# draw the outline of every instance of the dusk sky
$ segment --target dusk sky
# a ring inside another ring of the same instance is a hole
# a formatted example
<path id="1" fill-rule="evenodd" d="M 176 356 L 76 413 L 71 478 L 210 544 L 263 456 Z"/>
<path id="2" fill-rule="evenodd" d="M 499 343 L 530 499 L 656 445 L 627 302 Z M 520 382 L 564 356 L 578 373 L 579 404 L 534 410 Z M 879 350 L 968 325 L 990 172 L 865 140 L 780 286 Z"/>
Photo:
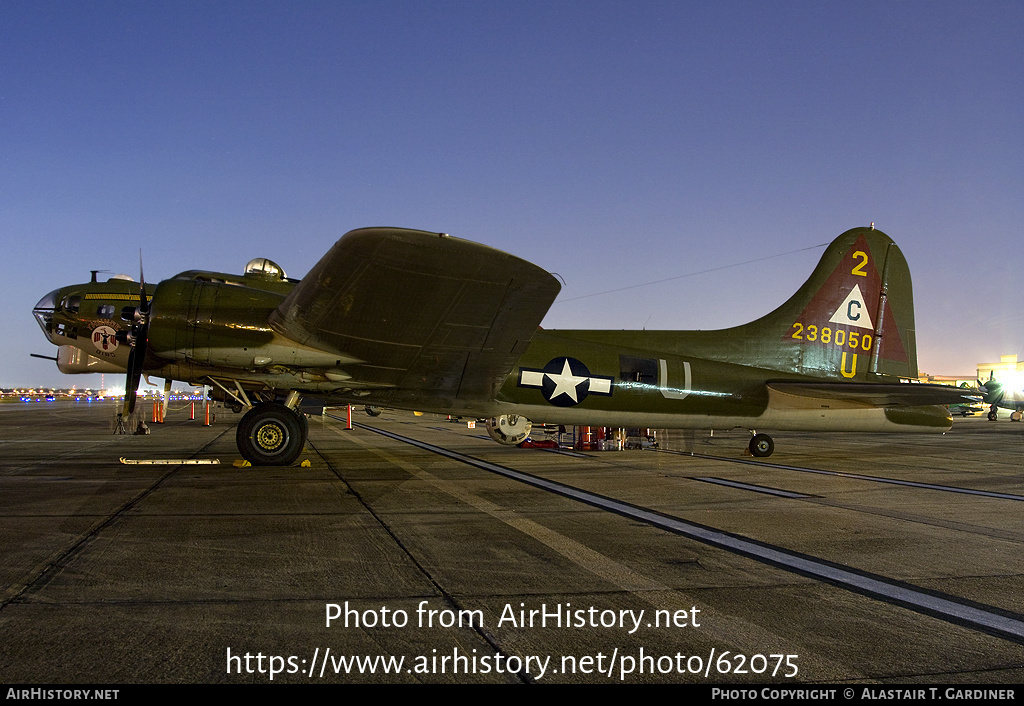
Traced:
<path id="1" fill-rule="evenodd" d="M 87 281 L 91 268 L 137 275 L 141 247 L 148 282 L 192 268 L 239 272 L 251 257 L 269 257 L 299 278 L 348 230 L 368 226 L 397 226 L 441 231 L 506 250 L 559 274 L 567 284 L 543 323 L 550 328 L 708 329 L 737 325 L 781 305 L 810 274 L 827 243 L 849 228 L 873 223 L 902 246 L 914 277 L 919 363 L 923 373 L 972 375 L 977 363 L 1024 351 L 1021 291 L 1024 272 L 1024 2 L 614 2 L 606 1 L 226 2 L 51 2 L 8 0 L 0 4 L 0 219 L 4 261 L 0 385 L 98 386 L 98 376 L 66 376 L 28 353 L 55 354 L 30 315 L 36 300 L 56 287 Z M 611 294 L 587 295 L 677 277 Z"/>

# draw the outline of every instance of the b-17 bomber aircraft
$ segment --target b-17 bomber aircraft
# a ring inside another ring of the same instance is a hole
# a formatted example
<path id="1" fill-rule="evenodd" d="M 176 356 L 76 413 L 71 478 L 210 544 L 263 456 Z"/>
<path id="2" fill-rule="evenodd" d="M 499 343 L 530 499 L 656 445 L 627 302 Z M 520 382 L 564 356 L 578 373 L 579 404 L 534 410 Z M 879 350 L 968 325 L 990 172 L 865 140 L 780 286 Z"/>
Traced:
<path id="1" fill-rule="evenodd" d="M 964 389 L 911 383 L 917 376 L 914 312 L 910 275 L 905 258 L 892 239 L 872 227 L 847 230 L 828 247 L 813 274 L 785 304 L 751 323 L 717 331 L 668 331 L 543 330 L 538 326 L 560 289 L 555 277 L 534 264 L 487 246 L 437 233 L 393 228 L 362 228 L 344 235 L 301 281 L 290 279 L 272 260 L 253 259 L 242 275 L 190 270 L 154 285 L 117 278 L 64 287 L 43 296 L 33 312 L 48 339 L 58 346 L 58 368 L 65 373 L 125 371 L 128 380 L 123 415 L 131 414 L 141 374 L 212 386 L 220 398 L 248 408 L 235 433 L 240 453 L 254 465 L 289 465 L 300 455 L 309 429 L 299 406 L 302 395 L 327 401 L 486 418 L 488 432 L 497 442 L 515 444 L 527 438 L 533 421 L 565 425 L 751 430 L 750 452 L 763 458 L 774 451 L 770 430 L 944 432 L 952 426 L 949 411 L 938 405 L 964 401 Z"/>

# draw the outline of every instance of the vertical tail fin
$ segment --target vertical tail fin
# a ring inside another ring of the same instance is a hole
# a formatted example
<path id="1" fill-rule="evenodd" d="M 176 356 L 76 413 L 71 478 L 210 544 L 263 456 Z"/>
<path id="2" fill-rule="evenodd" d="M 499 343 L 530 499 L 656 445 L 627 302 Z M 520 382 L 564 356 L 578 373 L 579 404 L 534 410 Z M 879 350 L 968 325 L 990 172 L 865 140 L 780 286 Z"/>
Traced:
<path id="1" fill-rule="evenodd" d="M 756 364 L 764 367 L 808 375 L 854 381 L 869 381 L 887 377 L 918 377 L 913 299 L 909 269 L 900 248 L 886 235 L 872 227 L 852 229 L 842 234 L 829 245 L 811 276 L 788 301 L 765 317 L 728 331 L 747 341 L 754 339 L 760 342 Z"/>

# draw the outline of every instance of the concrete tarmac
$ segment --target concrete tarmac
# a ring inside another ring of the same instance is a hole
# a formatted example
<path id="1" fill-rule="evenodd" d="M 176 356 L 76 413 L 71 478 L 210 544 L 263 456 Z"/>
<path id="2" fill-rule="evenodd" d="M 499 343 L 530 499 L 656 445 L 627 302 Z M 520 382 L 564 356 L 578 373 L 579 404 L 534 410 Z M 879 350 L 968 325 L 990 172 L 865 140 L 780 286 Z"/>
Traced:
<path id="1" fill-rule="evenodd" d="M 559 494 L 360 428 L 347 432 L 340 421 L 311 416 L 305 468 L 236 468 L 235 415 L 222 409 L 208 428 L 178 409 L 148 436 L 113 436 L 112 403 L 49 402 L 0 404 L 0 683 L 654 683 L 1010 683 L 1024 682 L 1024 639 L 1012 633 L 1024 620 L 1024 424 L 959 418 L 946 436 L 778 433 L 775 455 L 762 461 L 743 456 L 747 434 L 734 432 L 679 436 L 697 456 L 650 451 L 564 453 L 501 447 L 464 423 L 394 411 L 359 422 L 673 518 L 828 568 L 845 570 L 964 605 L 963 618 L 815 575 L 813 571 L 697 540 L 692 536 Z M 120 456 L 135 460 L 218 460 L 218 465 L 123 465 Z M 981 624 L 968 614 L 994 615 L 995 626 Z"/>

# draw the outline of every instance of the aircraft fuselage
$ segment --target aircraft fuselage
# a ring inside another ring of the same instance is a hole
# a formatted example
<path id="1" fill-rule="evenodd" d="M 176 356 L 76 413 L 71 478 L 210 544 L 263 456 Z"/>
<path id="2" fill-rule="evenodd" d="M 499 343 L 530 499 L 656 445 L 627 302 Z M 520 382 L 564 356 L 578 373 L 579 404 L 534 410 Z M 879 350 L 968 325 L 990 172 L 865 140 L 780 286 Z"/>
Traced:
<path id="1" fill-rule="evenodd" d="M 295 458 L 307 433 L 301 415 L 292 414 L 300 396 L 309 395 L 325 401 L 499 419 L 518 430 L 513 419 L 582 426 L 774 430 L 942 432 L 951 427 L 949 411 L 938 404 L 962 400 L 962 391 L 912 384 L 917 375 L 913 303 L 908 264 L 892 240 L 872 228 L 856 228 L 834 239 L 809 279 L 783 305 L 749 324 L 713 331 L 621 331 L 543 330 L 536 327 L 558 292 L 557 280 L 536 265 L 482 245 L 435 233 L 397 229 L 362 229 L 343 236 L 302 281 L 288 279 L 276 264 L 260 258 L 249 263 L 243 276 L 204 271 L 186 271 L 153 287 L 119 279 L 61 288 L 42 298 L 33 312 L 50 341 L 60 347 L 58 363 L 66 373 L 131 369 L 132 391 L 140 373 L 195 384 L 211 384 L 254 408 L 238 432 L 240 450 L 262 464 Z M 286 440 L 287 453 L 271 444 L 257 449 L 264 438 Z M 772 448 L 759 448 L 756 436 L 750 451 L 767 456 Z M 520 436 L 491 434 L 504 443 Z M 146 344 L 134 355 L 136 339 Z"/>

